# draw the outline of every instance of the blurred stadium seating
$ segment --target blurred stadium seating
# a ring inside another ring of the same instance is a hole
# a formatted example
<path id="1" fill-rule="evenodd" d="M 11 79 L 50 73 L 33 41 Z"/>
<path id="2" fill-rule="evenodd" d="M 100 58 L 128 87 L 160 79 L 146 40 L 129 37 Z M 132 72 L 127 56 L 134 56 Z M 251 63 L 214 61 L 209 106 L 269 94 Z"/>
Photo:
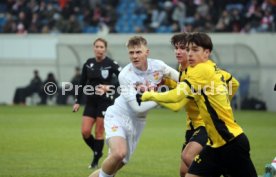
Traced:
<path id="1" fill-rule="evenodd" d="M 247 33 L 262 32 L 275 32 L 276 22 L 276 5 L 267 0 L 255 0 L 247 1 L 243 0 L 231 1 L 209 0 L 139 0 L 89 1 L 85 0 L 79 1 L 61 1 L 53 0 L 31 1 L 24 0 L 14 1 L 0 1 L 0 33 L 22 33 L 19 28 L 24 28 L 24 32 L 31 33 L 97 33 L 101 31 L 101 23 L 107 25 L 109 33 L 133 33 L 137 32 L 150 33 L 168 33 L 184 31 L 227 32 Z"/>

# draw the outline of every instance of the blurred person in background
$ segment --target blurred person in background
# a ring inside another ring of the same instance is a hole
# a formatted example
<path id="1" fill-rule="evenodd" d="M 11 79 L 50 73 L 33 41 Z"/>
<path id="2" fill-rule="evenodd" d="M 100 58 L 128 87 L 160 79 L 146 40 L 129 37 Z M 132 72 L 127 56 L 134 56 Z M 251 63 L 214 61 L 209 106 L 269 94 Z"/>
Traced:
<path id="1" fill-rule="evenodd" d="M 57 104 L 66 105 L 68 102 L 68 98 L 71 96 L 75 97 L 75 90 L 77 89 L 75 89 L 78 85 L 81 79 L 81 71 L 79 67 L 75 67 L 75 73 L 73 77 L 70 82 L 71 85 L 72 83 L 72 88 L 71 90 L 69 85 L 65 85 L 63 89 L 65 90 L 65 93 L 63 94 L 61 89 L 60 89 L 57 100 Z M 84 102 L 83 101 L 83 100 L 81 97 L 80 103 Z"/>
<path id="2" fill-rule="evenodd" d="M 112 80 L 115 74 L 117 78 L 121 69 L 117 62 L 106 56 L 107 50 L 107 41 L 102 38 L 97 38 L 93 44 L 94 57 L 88 59 L 83 66 L 79 85 L 78 94 L 76 97 L 75 103 L 73 106 L 73 112 L 79 111 L 81 97 L 84 93 L 84 86 L 92 86 L 93 93 L 86 96 L 86 102 L 83 114 L 81 129 L 82 136 L 85 142 L 90 148 L 94 152 L 92 161 L 88 168 L 97 168 L 99 159 L 102 157 L 103 153 L 102 151 L 104 146 L 104 115 L 106 110 L 109 106 L 113 104 L 115 94 L 108 94 L 108 91 L 111 91 L 112 87 L 114 88 L 114 84 Z M 95 129 L 95 137 L 91 133 L 94 124 L 96 124 Z"/>
<path id="3" fill-rule="evenodd" d="M 16 104 L 25 104 L 26 100 L 26 97 L 30 96 L 34 93 L 39 93 L 42 85 L 42 81 L 39 75 L 39 74 L 38 70 L 34 70 L 34 76 L 31 80 L 30 84 L 25 87 L 21 88 L 17 88 L 15 92 L 14 98 L 13 99 L 13 103 Z"/>
<path id="4" fill-rule="evenodd" d="M 205 125 L 196 103 L 193 99 L 190 99 L 188 103 L 184 107 L 186 114 L 186 127 L 185 140 L 183 144 L 181 155 L 180 170 L 180 176 L 184 177 L 188 171 L 188 169 L 191 165 L 193 160 L 202 150 L 207 143 L 208 137 L 206 130 Z M 187 42 L 188 33 L 180 33 L 172 36 L 171 43 L 174 49 L 175 56 L 179 65 L 178 69 L 179 71 L 179 82 L 183 82 L 187 77 L 187 71 L 189 66 L 186 46 Z M 239 82 L 229 73 L 223 70 L 221 70 L 224 78 L 227 84 L 227 88 L 230 88 L 232 91 L 232 95 L 229 95 L 230 100 L 237 91 L 239 86 Z M 169 83 L 167 79 L 164 84 L 172 88 L 176 88 L 176 82 L 169 81 Z M 170 109 L 172 104 L 161 103 L 161 105 Z M 178 109 L 177 108 L 173 103 L 174 109 Z M 210 62 L 211 65 L 214 65 L 214 62 Z"/>
<path id="5" fill-rule="evenodd" d="M 54 98 L 55 94 L 59 89 L 57 83 L 58 85 L 58 83 L 53 73 L 51 71 L 50 74 L 49 72 L 45 81 L 44 81 L 41 88 L 40 87 L 40 91 L 39 95 L 41 99 L 40 103 L 38 104 L 42 105 L 46 105 L 47 103 L 48 98 L 52 100 Z"/>

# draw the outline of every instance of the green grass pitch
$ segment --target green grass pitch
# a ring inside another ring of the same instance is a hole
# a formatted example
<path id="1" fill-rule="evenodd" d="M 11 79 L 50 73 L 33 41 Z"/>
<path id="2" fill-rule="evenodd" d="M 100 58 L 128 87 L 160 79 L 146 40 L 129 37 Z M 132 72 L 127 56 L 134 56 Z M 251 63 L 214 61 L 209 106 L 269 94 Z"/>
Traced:
<path id="1" fill-rule="evenodd" d="M 24 107 L 2 106 L 0 109 L 0 177 L 84 177 L 89 175 L 93 171 L 87 168 L 91 158 L 91 152 L 82 140 L 80 130 L 82 110 L 77 113 L 72 113 L 71 107 Z M 175 113 L 165 109 L 157 109 L 150 111 L 145 129 L 137 148 L 129 164 L 120 171 L 116 177 L 177 177 L 180 158 L 180 150 L 184 139 L 185 127 L 185 115 L 184 111 Z M 245 112 L 235 112 L 235 116 L 238 123 L 242 126 L 250 141 L 251 147 L 251 156 L 255 165 L 259 175 L 263 174 L 265 164 L 270 162 L 276 155 L 276 113 L 247 111 Z M 107 149 L 105 145 L 104 154 L 104 158 L 107 154 Z"/>

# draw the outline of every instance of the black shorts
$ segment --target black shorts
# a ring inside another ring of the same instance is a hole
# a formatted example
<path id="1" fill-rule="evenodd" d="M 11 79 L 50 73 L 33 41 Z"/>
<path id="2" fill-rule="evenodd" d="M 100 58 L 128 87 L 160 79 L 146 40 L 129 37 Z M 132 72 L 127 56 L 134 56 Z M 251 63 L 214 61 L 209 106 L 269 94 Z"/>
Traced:
<path id="1" fill-rule="evenodd" d="M 220 176 L 221 173 L 227 176 L 236 177 L 258 177 L 254 166 L 252 162 L 249 154 L 250 150 L 249 142 L 245 134 L 242 134 L 237 137 L 225 145 L 221 147 L 217 148 L 213 148 L 209 146 L 205 146 L 199 155 L 194 160 L 190 168 L 189 169 L 188 173 L 201 176 L 211 177 L 216 176 Z"/>
<path id="2" fill-rule="evenodd" d="M 113 104 L 113 100 L 108 98 L 106 98 L 102 96 L 87 96 L 86 101 L 85 107 L 84 109 L 83 116 L 88 116 L 94 118 L 100 117 L 104 117 L 105 112 L 108 107 Z"/>
<path id="3" fill-rule="evenodd" d="M 187 130 L 185 136 L 185 141 L 186 141 L 183 145 L 182 150 L 182 152 L 188 143 L 193 141 L 198 143 L 204 147 L 206 145 L 208 138 L 208 136 L 206 130 L 204 126 L 201 126 L 193 130 Z"/>

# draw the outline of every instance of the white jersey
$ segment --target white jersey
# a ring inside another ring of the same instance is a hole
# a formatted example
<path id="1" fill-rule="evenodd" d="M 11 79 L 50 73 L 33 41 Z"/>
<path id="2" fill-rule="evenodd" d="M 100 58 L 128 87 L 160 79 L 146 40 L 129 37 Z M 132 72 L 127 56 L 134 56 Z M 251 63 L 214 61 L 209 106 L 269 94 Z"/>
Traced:
<path id="1" fill-rule="evenodd" d="M 116 99 L 112 109 L 118 111 L 122 113 L 127 114 L 127 116 L 136 117 L 142 118 L 146 116 L 147 111 L 156 105 L 156 103 L 151 101 L 147 102 L 142 102 L 141 106 L 136 109 L 128 103 L 136 100 L 137 91 L 135 89 L 136 84 L 142 84 L 144 85 L 149 84 L 155 86 L 161 82 L 163 77 L 165 76 L 174 80 L 178 81 L 179 74 L 177 71 L 166 64 L 163 61 L 155 59 L 148 59 L 148 70 L 144 71 L 139 70 L 132 65 L 131 63 L 126 66 L 122 70 L 119 75 L 119 80 L 121 91 L 120 96 Z M 138 107 L 138 102 L 137 105 Z"/>
<path id="2" fill-rule="evenodd" d="M 122 137 L 127 140 L 128 146 L 128 151 L 126 156 L 123 161 L 126 164 L 129 160 L 131 156 L 136 148 L 138 141 L 143 130 L 145 125 L 145 118 L 148 110 L 153 108 L 158 104 L 152 101 L 144 102 L 139 106 L 136 100 L 136 96 L 137 92 L 135 88 L 139 84 L 155 86 L 161 82 L 164 76 L 168 77 L 176 81 L 178 80 L 178 72 L 161 61 L 153 59 L 148 59 L 148 69 L 145 71 L 141 71 L 135 68 L 132 64 L 128 64 L 119 74 L 119 79 L 121 90 L 120 96 L 116 99 L 114 104 L 107 109 L 104 120 L 105 133 L 107 142 L 109 138 L 114 137 Z"/>

